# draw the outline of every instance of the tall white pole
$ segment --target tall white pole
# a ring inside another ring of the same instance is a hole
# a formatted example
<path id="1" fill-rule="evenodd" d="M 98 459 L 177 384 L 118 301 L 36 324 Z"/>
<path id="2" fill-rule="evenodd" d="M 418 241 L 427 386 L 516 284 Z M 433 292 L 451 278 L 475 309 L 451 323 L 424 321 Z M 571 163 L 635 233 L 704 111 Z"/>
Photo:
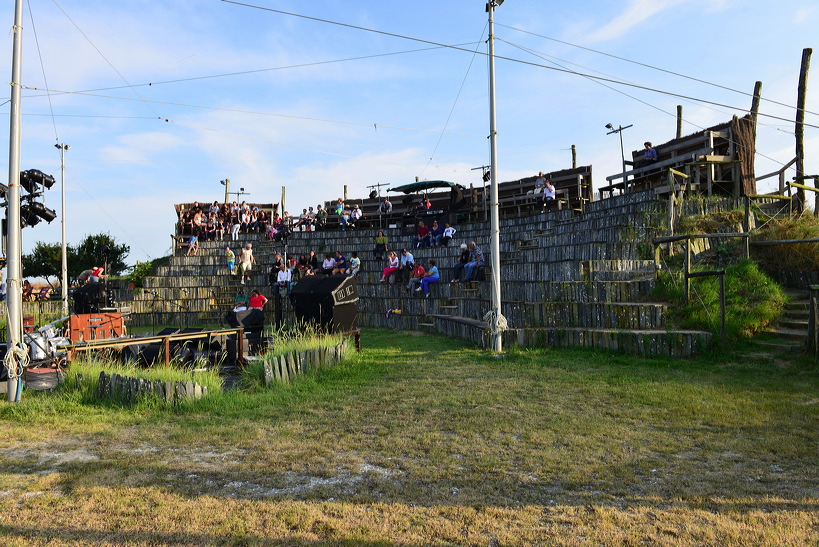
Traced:
<path id="1" fill-rule="evenodd" d="M 66 223 L 66 204 L 65 171 L 65 151 L 71 147 L 65 144 L 57 144 L 56 147 L 60 149 L 61 153 L 61 228 L 62 235 L 61 250 L 61 272 L 62 302 L 63 316 L 69 316 L 68 295 L 67 252 Z"/>
<path id="2" fill-rule="evenodd" d="M 492 350 L 497 353 L 502 352 L 502 337 L 500 329 L 501 310 L 500 265 L 500 246 L 498 181 L 496 113 L 495 86 L 494 31 L 494 9 L 500 3 L 495 0 L 490 0 L 488 4 L 489 48 L 489 76 L 490 84 L 489 88 L 490 108 L 490 143 L 491 165 L 490 170 L 491 182 L 490 209 L 491 243 L 490 247 L 491 267 L 491 286 L 492 324 L 490 325 L 492 342 Z"/>
<path id="3" fill-rule="evenodd" d="M 17 393 L 21 363 L 19 359 L 21 351 L 25 350 L 22 340 L 22 272 L 20 196 L 21 105 L 21 89 L 22 39 L 23 0 L 15 0 L 15 10 L 13 32 L 13 52 L 11 80 L 9 153 L 7 226 L 8 238 L 7 273 L 8 277 L 7 292 L 7 315 L 8 349 L 5 362 L 8 372 L 8 386 L 7 400 L 11 403 L 18 401 Z"/>

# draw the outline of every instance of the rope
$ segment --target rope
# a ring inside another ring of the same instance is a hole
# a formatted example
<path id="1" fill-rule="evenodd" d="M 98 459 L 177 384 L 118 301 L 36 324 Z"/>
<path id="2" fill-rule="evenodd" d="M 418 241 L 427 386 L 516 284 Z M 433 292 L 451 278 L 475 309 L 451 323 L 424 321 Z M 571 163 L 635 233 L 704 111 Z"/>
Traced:
<path id="1" fill-rule="evenodd" d="M 490 332 L 493 335 L 508 330 L 508 324 L 506 319 L 499 311 L 496 319 L 494 310 L 491 310 L 484 315 L 483 320 L 487 322 Z M 497 323 L 497 329 L 494 328 Z"/>
<path id="2" fill-rule="evenodd" d="M 4 364 L 7 368 L 9 379 L 17 379 L 21 377 L 24 369 L 29 364 L 29 356 L 26 346 L 18 343 L 11 348 L 7 352 L 4 360 Z"/>

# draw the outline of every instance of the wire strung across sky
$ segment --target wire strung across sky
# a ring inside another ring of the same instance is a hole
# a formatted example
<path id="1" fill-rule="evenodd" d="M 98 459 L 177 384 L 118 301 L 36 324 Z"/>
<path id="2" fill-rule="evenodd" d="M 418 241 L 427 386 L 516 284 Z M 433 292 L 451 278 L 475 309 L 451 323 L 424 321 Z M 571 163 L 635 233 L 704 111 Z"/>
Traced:
<path id="1" fill-rule="evenodd" d="M 582 73 L 569 69 L 555 67 L 518 59 L 502 56 L 495 54 L 494 59 L 498 59 L 564 73 L 593 79 L 617 85 L 625 86 L 686 100 L 733 110 L 741 112 L 748 112 L 747 108 L 733 106 L 718 102 L 663 90 L 620 80 Z M 383 35 L 414 41 L 469 53 L 474 51 L 461 47 L 379 30 L 285 11 L 231 0 L 222 0 L 223 2 L 241 6 L 305 19 Z M 759 116 L 795 123 L 794 120 L 760 112 Z M 804 123 L 805 127 L 819 129 L 819 125 Z M 480 54 L 488 56 L 488 52 Z M 671 71 L 665 71 L 673 74 Z"/>

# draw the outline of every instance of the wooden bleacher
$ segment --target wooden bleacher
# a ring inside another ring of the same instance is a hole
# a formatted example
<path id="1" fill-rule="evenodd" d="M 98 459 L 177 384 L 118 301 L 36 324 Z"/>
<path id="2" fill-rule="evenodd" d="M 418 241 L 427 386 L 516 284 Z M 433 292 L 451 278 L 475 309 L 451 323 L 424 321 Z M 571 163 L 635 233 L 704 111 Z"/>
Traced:
<path id="1" fill-rule="evenodd" d="M 587 203 L 593 200 L 592 166 L 577 167 L 544 174 L 546 178 L 550 180 L 555 188 L 556 200 L 552 203 L 547 203 L 545 207 L 553 207 L 559 209 L 570 208 L 579 212 L 583 211 Z M 542 195 L 533 193 L 538 175 L 514 181 L 501 183 L 497 186 L 500 208 L 500 213 L 503 218 L 516 217 L 531 213 L 540 208 L 539 199 Z"/>
<path id="2" fill-rule="evenodd" d="M 680 138 L 655 146 L 659 159 L 652 164 L 606 177 L 608 185 L 600 188 L 600 198 L 611 197 L 617 191 L 624 193 L 652 188 L 659 194 L 668 193 L 667 174 L 670 168 L 689 175 L 691 188 L 700 190 L 710 195 L 714 193 L 738 196 L 741 192 L 740 182 L 747 174 L 742 172 L 742 157 L 754 154 L 752 150 L 746 150 L 736 145 L 737 140 L 734 134 L 737 121 L 733 121 L 721 124 L 688 136 Z M 644 149 L 630 153 L 635 164 L 642 160 Z"/>

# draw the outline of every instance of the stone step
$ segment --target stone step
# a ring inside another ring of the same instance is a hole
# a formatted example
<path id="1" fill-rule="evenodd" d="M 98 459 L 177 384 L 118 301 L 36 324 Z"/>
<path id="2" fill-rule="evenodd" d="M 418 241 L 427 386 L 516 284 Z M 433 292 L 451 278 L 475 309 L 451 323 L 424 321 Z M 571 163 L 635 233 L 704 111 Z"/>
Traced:
<path id="1" fill-rule="evenodd" d="M 770 334 L 782 340 L 805 341 L 807 335 L 807 331 L 780 327 L 777 328 L 765 329 L 763 332 Z"/>
<path id="2" fill-rule="evenodd" d="M 808 320 L 803 320 L 788 318 L 782 318 L 778 323 L 779 326 L 787 329 L 797 331 L 804 332 L 804 335 L 807 336 L 808 326 Z"/>

